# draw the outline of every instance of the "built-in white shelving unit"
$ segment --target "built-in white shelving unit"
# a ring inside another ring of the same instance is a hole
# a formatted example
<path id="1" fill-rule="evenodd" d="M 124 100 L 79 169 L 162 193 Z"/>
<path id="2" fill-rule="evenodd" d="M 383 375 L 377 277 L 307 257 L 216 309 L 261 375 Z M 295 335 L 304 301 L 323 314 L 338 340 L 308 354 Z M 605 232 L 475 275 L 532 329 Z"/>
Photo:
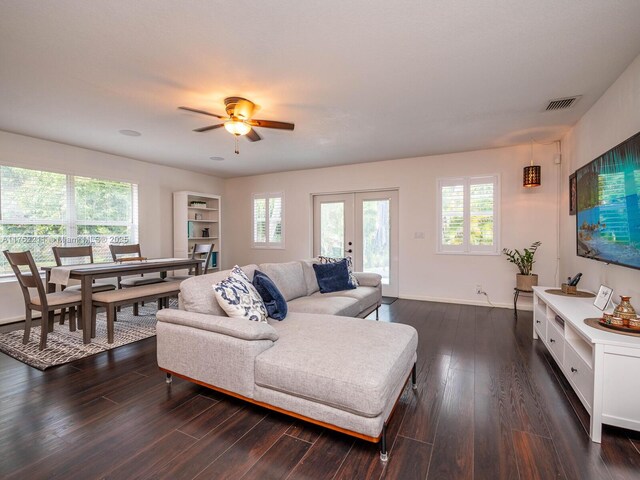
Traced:
<path id="1" fill-rule="evenodd" d="M 214 250 L 208 272 L 219 270 L 221 258 L 221 197 L 218 195 L 187 191 L 173 192 L 174 251 L 174 258 L 186 258 L 191 256 L 194 244 L 214 244 Z"/>

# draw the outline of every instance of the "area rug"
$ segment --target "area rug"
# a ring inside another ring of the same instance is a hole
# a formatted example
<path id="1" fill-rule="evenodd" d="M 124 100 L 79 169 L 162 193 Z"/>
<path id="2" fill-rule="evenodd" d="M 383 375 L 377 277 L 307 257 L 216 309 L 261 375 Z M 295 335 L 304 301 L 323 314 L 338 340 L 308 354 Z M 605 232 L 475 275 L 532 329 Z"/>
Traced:
<path id="1" fill-rule="evenodd" d="M 154 336 L 156 332 L 156 305 L 153 303 L 139 308 L 139 316 L 134 316 L 131 307 L 124 308 L 118 313 L 115 325 L 115 335 L 113 344 L 107 344 L 107 335 L 106 312 L 98 312 L 96 326 L 96 336 L 88 346 L 83 343 L 82 330 L 69 331 L 68 320 L 62 326 L 56 321 L 54 325 L 54 331 L 47 334 L 47 348 L 39 351 L 40 326 L 32 327 L 29 342 L 25 346 L 22 342 L 23 329 L 0 334 L 0 351 L 22 362 L 40 370 L 45 370 L 52 367 L 68 363 L 73 361 Z"/>

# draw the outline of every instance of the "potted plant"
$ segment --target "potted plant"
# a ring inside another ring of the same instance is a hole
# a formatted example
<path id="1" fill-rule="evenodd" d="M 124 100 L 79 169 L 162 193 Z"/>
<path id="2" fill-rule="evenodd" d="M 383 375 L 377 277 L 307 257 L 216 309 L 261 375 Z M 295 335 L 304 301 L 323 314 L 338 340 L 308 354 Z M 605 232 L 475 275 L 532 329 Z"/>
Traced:
<path id="1" fill-rule="evenodd" d="M 506 255 L 508 261 L 516 265 L 519 270 L 519 274 L 516 275 L 516 288 L 523 291 L 531 291 L 533 286 L 538 285 L 538 275 L 532 273 L 532 269 L 534 262 L 535 264 L 534 257 L 536 251 L 541 244 L 541 241 L 535 241 L 529 248 L 525 248 L 522 254 L 518 249 L 512 250 L 504 248 L 502 253 Z"/>

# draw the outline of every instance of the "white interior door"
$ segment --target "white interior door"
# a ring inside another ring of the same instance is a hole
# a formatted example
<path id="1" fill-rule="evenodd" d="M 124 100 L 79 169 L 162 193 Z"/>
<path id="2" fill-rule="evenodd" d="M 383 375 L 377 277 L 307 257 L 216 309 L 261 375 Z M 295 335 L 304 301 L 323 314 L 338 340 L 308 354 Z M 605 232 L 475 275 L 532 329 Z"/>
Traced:
<path id="1" fill-rule="evenodd" d="M 383 278 L 383 296 L 398 296 L 398 227 L 397 222 L 398 192 L 394 190 L 385 191 L 363 192 L 329 195 L 314 195 L 314 255 L 322 255 L 332 257 L 352 256 L 355 271 L 379 273 Z"/>

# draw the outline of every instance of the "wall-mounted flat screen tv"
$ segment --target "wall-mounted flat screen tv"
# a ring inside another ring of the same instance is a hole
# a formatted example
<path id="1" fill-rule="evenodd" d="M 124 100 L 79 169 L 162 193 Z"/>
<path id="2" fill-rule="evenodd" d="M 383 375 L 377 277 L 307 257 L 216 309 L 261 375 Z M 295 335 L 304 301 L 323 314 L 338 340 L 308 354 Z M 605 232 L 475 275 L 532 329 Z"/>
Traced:
<path id="1" fill-rule="evenodd" d="M 594 160 L 577 171 L 577 255 L 609 263 L 640 269 L 640 207 L 638 195 L 640 188 L 640 132 Z"/>

